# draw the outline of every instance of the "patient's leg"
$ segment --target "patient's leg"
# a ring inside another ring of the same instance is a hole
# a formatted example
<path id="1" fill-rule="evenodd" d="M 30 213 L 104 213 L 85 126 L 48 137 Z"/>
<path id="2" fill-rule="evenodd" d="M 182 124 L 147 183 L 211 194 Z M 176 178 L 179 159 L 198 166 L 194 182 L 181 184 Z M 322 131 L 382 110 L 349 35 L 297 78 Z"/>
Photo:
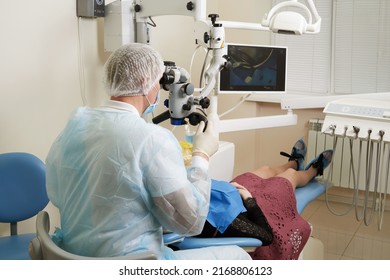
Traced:
<path id="1" fill-rule="evenodd" d="M 285 172 L 286 170 L 291 169 L 295 170 L 297 166 L 297 163 L 294 161 L 288 161 L 288 162 L 282 165 L 274 167 L 267 166 L 263 166 L 258 169 L 251 172 L 264 179 L 267 179 L 276 176 Z"/>
<path id="2" fill-rule="evenodd" d="M 290 181 L 294 189 L 298 186 L 303 186 L 307 184 L 312 178 L 316 176 L 317 172 L 317 168 L 311 167 L 307 170 L 301 171 L 297 171 L 294 169 L 296 164 L 294 161 L 290 161 L 282 166 L 274 167 L 264 166 L 256 170 L 251 172 L 264 179 L 267 179 L 273 177 L 281 177 L 285 178 Z"/>
<path id="3" fill-rule="evenodd" d="M 315 168 L 311 166 L 308 170 L 301 171 L 297 171 L 291 168 L 280 174 L 275 176 L 285 178 L 290 181 L 292 185 L 294 190 L 298 185 L 298 187 L 306 185 L 309 181 L 317 175 L 317 168 Z"/>
<path id="4" fill-rule="evenodd" d="M 325 168 L 328 167 L 332 160 L 333 152 L 332 150 L 325 150 L 318 156 L 310 162 L 306 168 L 308 170 L 297 171 L 293 168 L 296 168 L 296 161 L 290 161 L 283 165 L 278 167 L 273 168 L 266 166 L 260 168 L 252 172 L 253 173 L 262 178 L 265 179 L 276 176 L 285 178 L 290 181 L 294 189 L 298 186 L 303 186 L 307 184 L 311 179 L 318 175 L 322 175 Z"/>
<path id="5" fill-rule="evenodd" d="M 284 172 L 290 168 L 297 170 L 304 170 L 304 159 L 306 154 L 307 148 L 306 150 L 306 145 L 303 140 L 304 139 L 299 139 L 294 145 L 292 149 L 290 154 L 284 153 L 286 152 L 281 152 L 281 156 L 282 155 L 289 157 L 289 161 L 285 164 L 276 167 L 264 166 L 252 172 L 263 179 L 267 179 L 275 176 Z"/>

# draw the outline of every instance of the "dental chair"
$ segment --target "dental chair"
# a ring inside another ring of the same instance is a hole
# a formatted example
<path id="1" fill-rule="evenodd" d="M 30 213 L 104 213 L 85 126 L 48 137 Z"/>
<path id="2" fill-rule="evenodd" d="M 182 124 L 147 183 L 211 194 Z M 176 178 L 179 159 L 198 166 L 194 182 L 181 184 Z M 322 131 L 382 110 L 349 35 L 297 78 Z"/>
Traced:
<path id="1" fill-rule="evenodd" d="M 97 260 L 101 259 L 106 260 L 155 260 L 157 259 L 156 255 L 150 252 L 145 252 L 135 253 L 123 256 L 111 257 L 90 257 L 82 256 L 70 253 L 64 250 L 55 243 L 52 239 L 49 233 L 50 227 L 50 222 L 48 213 L 44 211 L 40 211 L 37 216 L 36 225 L 36 237 L 31 240 L 29 246 L 29 254 L 33 260 Z"/>
<path id="2" fill-rule="evenodd" d="M 173 247 L 180 250 L 201 248 L 205 247 L 214 246 L 221 246 L 236 245 L 241 247 L 248 252 L 254 252 L 257 247 L 262 246 L 261 240 L 254 238 L 236 237 L 238 238 L 228 237 L 209 238 L 189 237 L 183 237 L 178 234 L 174 233 L 168 233 L 164 235 L 164 240 L 165 244 L 169 244 Z M 295 192 L 296 196 L 298 213 L 301 214 L 307 205 L 312 201 L 325 192 L 325 183 L 318 180 L 313 180 L 303 187 L 297 188 Z"/>
<path id="3" fill-rule="evenodd" d="M 261 240 L 254 238 L 249 238 L 239 237 L 235 238 L 229 237 L 207 238 L 191 237 L 184 237 L 174 233 L 169 233 L 164 235 L 165 244 L 169 244 L 173 247 L 180 250 L 201 248 L 211 246 L 219 246 L 236 245 L 241 247 L 248 252 L 251 252 L 255 251 L 256 247 L 262 246 Z M 217 153 L 211 157 L 209 170 L 211 177 L 219 180 L 230 181 L 232 178 L 233 173 L 234 151 L 234 144 L 232 143 L 221 141 L 219 149 Z M 307 205 L 325 192 L 326 187 L 326 183 L 316 179 L 314 179 L 303 187 L 297 188 L 295 191 L 297 203 L 297 210 L 300 215 Z M 225 168 L 220 168 L 222 166 Z"/>
<path id="4" fill-rule="evenodd" d="M 45 165 L 39 158 L 29 153 L 6 153 L 0 154 L 0 223 L 8 223 L 10 226 L 10 235 L 6 236 L 0 236 L 0 260 L 23 260 L 30 259 L 28 252 L 29 241 L 35 236 L 35 233 L 23 234 L 18 234 L 18 223 L 35 216 L 40 211 L 45 208 L 49 201 L 46 191 L 45 180 Z"/>

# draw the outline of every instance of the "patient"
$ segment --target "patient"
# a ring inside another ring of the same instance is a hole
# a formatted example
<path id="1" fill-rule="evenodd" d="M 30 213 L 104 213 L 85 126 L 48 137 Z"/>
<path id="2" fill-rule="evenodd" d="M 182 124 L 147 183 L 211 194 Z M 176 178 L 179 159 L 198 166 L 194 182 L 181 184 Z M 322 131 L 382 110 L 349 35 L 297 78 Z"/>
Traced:
<path id="1" fill-rule="evenodd" d="M 306 145 L 302 139 L 295 143 L 290 155 L 284 152 L 280 154 L 289 157 L 288 163 L 274 168 L 264 166 L 252 172 L 245 173 L 233 179 L 230 185 L 225 182 L 213 181 L 209 215 L 203 230 L 199 237 L 254 237 L 259 239 L 263 242 L 263 246 L 257 248 L 251 255 L 253 259 L 298 259 L 299 256 L 311 233 L 310 224 L 300 216 L 297 210 L 294 188 L 304 186 L 315 177 L 323 174 L 323 170 L 328 167 L 332 159 L 333 150 L 326 150 L 314 159 L 304 169 L 304 160 L 306 152 Z M 229 222 L 228 217 L 232 217 Z"/>

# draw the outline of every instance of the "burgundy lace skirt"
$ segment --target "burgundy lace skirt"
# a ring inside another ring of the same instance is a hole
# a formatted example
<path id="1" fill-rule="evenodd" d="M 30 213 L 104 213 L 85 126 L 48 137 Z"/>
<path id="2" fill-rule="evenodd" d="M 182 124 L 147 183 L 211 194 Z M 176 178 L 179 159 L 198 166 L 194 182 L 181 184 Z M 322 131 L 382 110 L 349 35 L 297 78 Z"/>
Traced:
<path id="1" fill-rule="evenodd" d="M 310 235 L 311 231 L 309 223 L 304 219 L 300 215 L 297 211 L 295 194 L 291 184 L 287 179 L 280 177 L 274 177 L 267 179 L 263 179 L 252 173 L 247 172 L 233 179 L 232 182 L 236 182 L 244 186 L 250 191 L 262 210 L 273 232 L 274 239 L 271 245 L 258 247 L 255 252 L 251 253 L 252 259 L 265 260 L 275 260 L 298 259 L 298 258 Z"/>

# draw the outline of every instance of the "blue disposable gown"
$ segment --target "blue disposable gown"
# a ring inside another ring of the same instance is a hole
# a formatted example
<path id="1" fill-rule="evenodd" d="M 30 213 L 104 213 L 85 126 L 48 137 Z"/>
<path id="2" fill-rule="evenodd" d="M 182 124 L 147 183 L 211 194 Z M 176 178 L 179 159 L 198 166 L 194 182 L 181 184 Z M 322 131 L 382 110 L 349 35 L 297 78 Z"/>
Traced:
<path id="1" fill-rule="evenodd" d="M 134 252 L 152 251 L 160 258 L 170 259 L 175 257 L 175 253 L 163 244 L 163 228 L 188 236 L 201 233 L 208 212 L 210 195 L 210 180 L 207 173 L 208 162 L 200 157 L 194 157 L 192 166 L 187 170 L 184 165 L 180 146 L 172 133 L 167 129 L 145 122 L 133 106 L 121 102 L 109 101 L 106 106 L 95 108 L 80 107 L 72 114 L 65 128 L 55 141 L 47 157 L 47 189 L 50 200 L 60 210 L 62 238 L 62 247 L 73 253 L 88 256 L 113 256 L 124 255 Z"/>

